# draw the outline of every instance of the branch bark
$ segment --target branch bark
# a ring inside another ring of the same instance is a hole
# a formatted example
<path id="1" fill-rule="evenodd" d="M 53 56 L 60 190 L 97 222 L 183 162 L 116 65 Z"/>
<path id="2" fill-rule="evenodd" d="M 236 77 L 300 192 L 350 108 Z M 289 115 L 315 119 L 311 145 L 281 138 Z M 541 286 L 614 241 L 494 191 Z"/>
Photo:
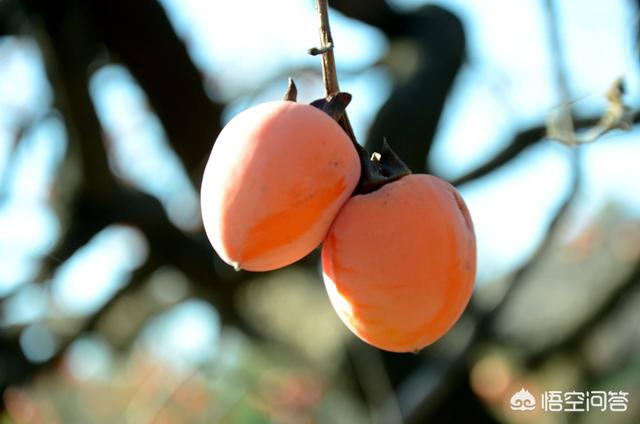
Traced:
<path id="1" fill-rule="evenodd" d="M 319 29 L 320 37 L 320 50 L 325 52 L 322 55 L 322 71 L 325 90 L 325 96 L 333 95 L 339 92 L 339 86 L 335 62 L 335 58 L 333 50 L 333 41 L 330 28 L 328 9 L 328 0 L 316 0 L 316 9 L 319 19 L 320 25 Z"/>
<path id="2" fill-rule="evenodd" d="M 320 46 L 320 50 L 323 51 L 322 56 L 322 72 L 325 91 L 325 96 L 336 95 L 339 91 L 339 86 L 333 48 L 334 46 L 330 28 L 328 9 L 328 0 L 316 0 L 316 8 L 319 20 Z M 347 114 L 346 110 L 338 120 L 338 122 L 356 146 L 356 149 L 358 144 Z"/>

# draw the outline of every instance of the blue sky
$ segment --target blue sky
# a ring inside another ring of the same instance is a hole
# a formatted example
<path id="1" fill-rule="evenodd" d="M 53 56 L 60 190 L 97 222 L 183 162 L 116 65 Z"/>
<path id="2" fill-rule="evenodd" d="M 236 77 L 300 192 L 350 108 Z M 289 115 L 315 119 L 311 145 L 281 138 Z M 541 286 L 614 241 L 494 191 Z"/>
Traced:
<path id="1" fill-rule="evenodd" d="M 487 0 L 477 1 L 450 0 L 434 2 L 452 9 L 463 19 L 467 33 L 470 61 L 457 80 L 454 93 L 447 103 L 431 161 L 435 169 L 451 179 L 476 166 L 505 144 L 516 129 L 542 122 L 560 102 L 554 82 L 542 1 Z M 37 297 L 34 278 L 40 255 L 50 251 L 59 233 L 59 221 L 48 204 L 56 172 L 62 168 L 67 136 L 59 116 L 49 112 L 51 97 L 37 47 L 31 42 L 0 38 L 0 271 L 0 294 L 19 288 Z M 316 18 L 311 0 L 245 0 L 239 1 L 161 0 L 194 59 L 206 77 L 205 83 L 220 100 L 229 101 L 226 119 L 252 104 L 281 97 L 290 68 L 320 68 L 319 59 L 308 56 L 305 50 L 317 44 Z M 568 148 L 546 140 L 503 169 L 461 188 L 475 222 L 479 251 L 479 271 L 481 282 L 499 278 L 525 260 L 542 237 L 551 214 L 568 188 Z M 177 158 L 170 152 L 161 124 L 148 108 L 147 100 L 125 68 L 110 65 L 95 73 L 90 89 L 103 126 L 114 146 L 110 164 L 116 173 L 162 200 L 174 224 L 188 230 L 200 226 L 196 187 L 191 186 Z M 595 113 L 606 107 L 602 94 L 616 77 L 624 76 L 629 89 L 628 102 L 637 108 L 639 87 L 637 50 L 633 38 L 637 18 L 626 1 L 566 0 L 557 2 L 571 94 L 578 110 Z M 42 303 L 41 312 L 54 305 L 71 313 L 85 314 L 98 307 L 144 258 L 134 255 L 145 250 L 144 237 L 130 228 L 115 226 L 100 234 L 53 277 L 53 305 Z M 348 110 L 358 137 L 362 141 L 375 112 L 392 90 L 387 69 L 376 65 L 389 47 L 383 35 L 375 29 L 332 12 L 332 25 L 342 89 L 355 97 Z M 615 201 L 640 218 L 640 166 L 640 143 L 638 130 L 628 133 L 617 132 L 584 149 L 585 181 L 572 223 L 577 228 L 610 201 Z M 22 117 L 29 117 L 37 122 L 9 161 L 11 134 Z M 298 82 L 303 102 L 322 96 L 320 80 L 306 73 Z M 31 322 L 41 315 L 26 312 L 29 297 L 15 300 L 16 321 Z M 426 2 L 414 0 L 392 0 L 393 6 L 407 10 Z M 99 265 L 100 278 L 92 271 Z M 203 312 L 200 304 L 193 313 Z"/>

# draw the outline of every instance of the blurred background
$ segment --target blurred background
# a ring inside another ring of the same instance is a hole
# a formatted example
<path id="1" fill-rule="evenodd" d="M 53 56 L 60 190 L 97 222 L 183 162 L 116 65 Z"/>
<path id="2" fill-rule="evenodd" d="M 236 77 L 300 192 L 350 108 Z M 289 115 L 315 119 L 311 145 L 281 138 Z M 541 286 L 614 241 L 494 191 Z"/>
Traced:
<path id="1" fill-rule="evenodd" d="M 300 102 L 323 97 L 319 58 L 305 52 L 319 43 L 313 0 L 57 0 L 0 0 L 0 423 L 404 423 L 447 422 L 636 423 L 640 420 L 640 137 L 637 125 L 640 102 L 639 2 L 628 0 L 486 0 L 333 0 L 330 13 L 341 89 L 354 95 L 348 111 L 359 141 L 373 152 L 384 137 L 415 172 L 430 172 L 452 181 L 464 195 L 477 228 L 479 273 L 471 305 L 454 329 L 440 341 L 415 355 L 386 353 L 366 345 L 346 330 L 331 308 L 321 280 L 318 250 L 294 266 L 270 273 L 236 273 L 216 256 L 204 236 L 198 202 L 200 177 L 218 131 L 233 115 L 254 104 L 281 98 L 289 75 L 297 82 Z M 545 391 L 628 391 L 627 412 L 513 412 L 508 401 L 522 387 L 538 397 Z"/>

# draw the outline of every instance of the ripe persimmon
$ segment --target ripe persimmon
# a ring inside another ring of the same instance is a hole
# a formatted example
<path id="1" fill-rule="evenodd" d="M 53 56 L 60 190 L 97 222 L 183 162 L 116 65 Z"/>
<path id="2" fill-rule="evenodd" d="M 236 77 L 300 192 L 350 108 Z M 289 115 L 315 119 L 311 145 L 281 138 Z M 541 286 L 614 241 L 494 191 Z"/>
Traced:
<path id="1" fill-rule="evenodd" d="M 323 279 L 332 304 L 343 322 L 361 339 L 381 349 L 397 352 L 415 352 L 432 343 L 449 330 L 461 315 L 471 296 L 476 270 L 476 245 L 472 221 L 464 202 L 454 187 L 445 181 L 430 175 L 417 174 L 405 176 L 372 192 L 354 196 L 341 209 L 326 237 L 322 252 Z"/>
<path id="2" fill-rule="evenodd" d="M 238 114 L 223 128 L 214 145 L 204 174 L 201 190 L 201 210 L 206 233 L 215 250 L 223 260 L 234 267 L 254 271 L 264 271 L 283 267 L 305 256 L 321 243 L 339 209 L 352 193 L 360 177 L 360 165 L 357 153 L 349 137 L 331 117 L 315 107 L 290 101 L 278 101 L 257 105 Z"/>

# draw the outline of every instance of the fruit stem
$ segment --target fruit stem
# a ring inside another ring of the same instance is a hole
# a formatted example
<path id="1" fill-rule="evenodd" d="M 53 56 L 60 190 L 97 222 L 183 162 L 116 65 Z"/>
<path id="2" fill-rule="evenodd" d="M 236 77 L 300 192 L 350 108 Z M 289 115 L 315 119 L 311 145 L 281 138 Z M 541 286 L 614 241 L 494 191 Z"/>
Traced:
<path id="1" fill-rule="evenodd" d="M 313 55 L 322 55 L 322 72 L 325 91 L 325 96 L 328 97 L 339 93 L 339 86 L 335 61 L 334 50 L 334 45 L 331 33 L 328 9 L 328 0 L 316 0 L 316 9 L 319 19 L 320 25 L 319 29 L 320 37 L 320 47 L 310 49 L 309 53 Z M 349 120 L 348 116 L 345 112 L 337 121 L 351 139 L 355 146 L 359 146 Z"/>
<path id="2" fill-rule="evenodd" d="M 389 146 L 385 139 L 380 153 L 374 153 L 370 159 L 367 152 L 357 141 L 345 109 L 351 98 L 347 93 L 340 93 L 335 62 L 333 41 L 330 28 L 328 10 L 328 0 L 316 0 L 316 8 L 320 23 L 320 47 L 310 49 L 309 54 L 322 56 L 322 71 L 325 90 L 325 99 L 321 99 L 311 103 L 332 116 L 348 135 L 357 151 L 361 166 L 361 177 L 353 194 L 365 194 L 376 190 L 384 185 L 411 173 L 409 169 Z"/>
<path id="3" fill-rule="evenodd" d="M 339 89 L 333 49 L 333 41 L 330 28 L 328 10 L 328 0 L 316 0 L 316 8 L 320 23 L 320 47 L 314 51 L 322 54 L 322 70 L 325 89 L 325 95 L 328 96 L 337 93 Z"/>

